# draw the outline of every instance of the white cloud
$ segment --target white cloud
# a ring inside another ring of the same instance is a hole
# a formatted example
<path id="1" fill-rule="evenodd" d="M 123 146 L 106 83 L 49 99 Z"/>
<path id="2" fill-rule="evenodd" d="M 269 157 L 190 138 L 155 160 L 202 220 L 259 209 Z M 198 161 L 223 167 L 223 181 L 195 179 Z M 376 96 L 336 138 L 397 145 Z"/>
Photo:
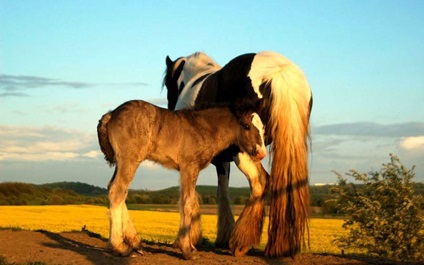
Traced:
<path id="1" fill-rule="evenodd" d="M 382 164 L 389 162 L 389 153 L 398 155 L 404 165 L 410 167 L 415 165 L 416 181 L 424 181 L 424 136 L 419 126 L 407 126 L 413 123 L 402 126 L 394 125 L 396 126 L 387 125 L 386 128 L 391 132 L 379 132 L 379 130 L 373 130 L 366 134 L 350 135 L 346 129 L 343 133 L 340 131 L 333 134 L 334 130 L 329 130 L 325 133 L 321 132 L 314 134 L 315 130 L 312 130 L 312 150 L 310 158 L 310 167 L 311 183 L 322 182 L 333 182 L 336 180 L 334 174 L 330 172 L 334 170 L 340 173 L 348 172 L 348 170 L 353 169 L 363 172 L 367 172 L 371 170 L 379 170 Z M 405 129 L 403 137 L 401 126 Z M 418 128 L 418 130 L 413 130 L 413 128 Z M 335 125 L 332 129 L 336 129 Z"/>
<path id="2" fill-rule="evenodd" d="M 0 125 L 0 161 L 41 161 L 54 160 L 58 161 L 69 160 L 85 157 L 86 158 L 95 158 L 99 155 L 99 151 L 93 151 L 94 146 L 97 142 L 94 135 L 86 134 L 79 131 L 47 127 L 12 126 L 6 125 Z"/>
<path id="3" fill-rule="evenodd" d="M 101 155 L 101 153 L 102 152 L 93 150 L 88 152 L 87 152 L 82 155 L 84 157 L 91 158 L 95 158 Z"/>
<path id="4" fill-rule="evenodd" d="M 414 136 L 410 137 L 405 137 L 401 139 L 400 143 L 400 147 L 406 150 L 424 150 L 424 136 Z"/>
<path id="5" fill-rule="evenodd" d="M 146 160 L 142 162 L 141 165 L 142 166 L 146 168 L 155 168 L 160 167 L 160 165 L 152 161 Z"/>

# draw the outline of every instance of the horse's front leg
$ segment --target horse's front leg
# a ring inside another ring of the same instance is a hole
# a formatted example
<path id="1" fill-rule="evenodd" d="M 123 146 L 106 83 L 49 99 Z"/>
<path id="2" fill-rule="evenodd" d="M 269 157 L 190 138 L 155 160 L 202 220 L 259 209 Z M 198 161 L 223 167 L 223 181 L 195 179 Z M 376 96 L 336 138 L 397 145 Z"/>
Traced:
<path id="1" fill-rule="evenodd" d="M 228 248 L 229 246 L 229 242 L 235 223 L 234 217 L 232 211 L 230 202 L 229 189 L 230 162 L 217 162 L 213 164 L 216 166 L 218 178 L 217 198 L 218 208 L 218 216 L 217 233 L 217 237 L 215 243 L 215 247 Z"/>
<path id="2" fill-rule="evenodd" d="M 230 241 L 230 248 L 234 256 L 241 256 L 246 254 L 253 245 L 258 245 L 260 242 L 260 238 L 262 233 L 262 229 L 265 209 L 264 204 L 264 198 L 267 192 L 269 175 L 262 166 L 261 161 L 255 161 L 246 153 L 239 153 L 235 159 L 236 164 L 241 171 L 245 174 L 249 181 L 251 193 L 249 200 L 246 204 L 235 225 Z"/>
<path id="3" fill-rule="evenodd" d="M 184 258 L 188 260 L 197 258 L 196 250 L 195 246 L 198 242 L 200 238 L 200 215 L 198 209 L 198 198 L 196 194 L 195 187 L 199 171 L 194 169 L 187 169 L 181 168 L 181 175 L 180 202 L 179 200 L 180 208 L 180 216 L 181 214 L 180 227 L 175 245 L 177 245 L 181 250 Z"/>
<path id="4" fill-rule="evenodd" d="M 140 247 L 140 241 L 134 226 L 129 215 L 125 202 L 127 195 L 129 186 L 134 176 L 137 165 L 127 164 L 118 164 L 113 177 L 109 185 L 109 194 L 110 208 L 109 212 L 110 222 L 110 235 L 109 242 L 112 248 L 113 252 L 123 256 L 129 255 L 134 250 L 138 250 Z"/>

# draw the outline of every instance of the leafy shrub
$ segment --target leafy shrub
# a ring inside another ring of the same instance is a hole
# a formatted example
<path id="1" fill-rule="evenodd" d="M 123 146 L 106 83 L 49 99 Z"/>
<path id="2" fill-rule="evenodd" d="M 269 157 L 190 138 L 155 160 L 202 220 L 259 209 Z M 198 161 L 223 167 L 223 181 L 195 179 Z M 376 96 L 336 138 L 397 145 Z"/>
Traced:
<path id="1" fill-rule="evenodd" d="M 369 253 L 397 260 L 424 260 L 424 238 L 423 231 L 424 227 L 421 210 L 424 204 L 422 196 L 414 194 L 412 178 L 414 178 L 414 167 L 409 171 L 395 155 L 390 155 L 391 162 L 383 165 L 380 171 L 363 174 L 353 170 L 346 174 L 361 184 L 347 183 L 347 180 L 337 173 L 339 181 L 333 191 L 337 199 L 338 209 L 349 218 L 344 222 L 343 227 L 349 230 L 349 234 L 337 238 L 336 242 L 343 248 L 357 248 L 365 250 Z"/>

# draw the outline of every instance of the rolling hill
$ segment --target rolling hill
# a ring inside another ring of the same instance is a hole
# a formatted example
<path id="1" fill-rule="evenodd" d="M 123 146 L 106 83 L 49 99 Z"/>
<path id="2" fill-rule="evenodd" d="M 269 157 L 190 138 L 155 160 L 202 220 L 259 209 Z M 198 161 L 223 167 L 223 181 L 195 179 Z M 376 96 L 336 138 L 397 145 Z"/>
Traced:
<path id="1" fill-rule="evenodd" d="M 107 189 L 79 182 L 61 182 L 38 185 L 25 183 L 10 182 L 0 183 L 0 205 L 52 205 L 75 204 L 85 204 L 108 205 Z M 179 187 L 174 186 L 164 189 L 155 191 L 143 190 L 129 190 L 127 201 L 130 204 L 177 204 L 179 197 Z M 310 186 L 311 202 L 311 206 L 320 207 L 324 206 L 325 202 L 332 198 L 331 191 L 331 185 L 326 185 L 322 186 Z M 201 198 L 201 204 L 216 204 L 216 195 L 217 187 L 200 185 L 195 188 Z M 250 195 L 249 187 L 230 187 L 230 195 L 234 204 L 244 204 Z M 424 183 L 415 183 L 415 193 L 424 195 Z"/>

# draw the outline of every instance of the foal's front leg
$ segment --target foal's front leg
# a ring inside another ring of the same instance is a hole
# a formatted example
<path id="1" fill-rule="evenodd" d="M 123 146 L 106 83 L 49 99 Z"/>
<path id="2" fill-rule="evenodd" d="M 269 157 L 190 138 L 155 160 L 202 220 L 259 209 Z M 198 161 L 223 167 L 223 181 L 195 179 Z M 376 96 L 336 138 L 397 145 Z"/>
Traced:
<path id="1" fill-rule="evenodd" d="M 188 260 L 197 258 L 195 245 L 197 244 L 200 236 L 200 215 L 198 212 L 198 201 L 195 189 L 197 178 L 199 171 L 196 169 L 187 169 L 181 168 L 181 175 L 180 206 L 181 221 L 180 219 L 180 226 L 175 246 L 179 246 L 182 252 L 184 258 Z M 193 228 L 193 221 L 195 225 Z"/>
<path id="2" fill-rule="evenodd" d="M 269 176 L 263 167 L 260 161 L 255 161 L 246 153 L 239 153 L 235 160 L 237 166 L 247 177 L 250 185 L 251 195 L 235 225 L 230 241 L 230 248 L 234 256 L 241 256 L 246 254 L 253 245 L 257 245 L 260 243 L 260 239 L 262 232 L 263 222 L 265 210 L 264 203 L 264 198 L 267 192 Z"/>

